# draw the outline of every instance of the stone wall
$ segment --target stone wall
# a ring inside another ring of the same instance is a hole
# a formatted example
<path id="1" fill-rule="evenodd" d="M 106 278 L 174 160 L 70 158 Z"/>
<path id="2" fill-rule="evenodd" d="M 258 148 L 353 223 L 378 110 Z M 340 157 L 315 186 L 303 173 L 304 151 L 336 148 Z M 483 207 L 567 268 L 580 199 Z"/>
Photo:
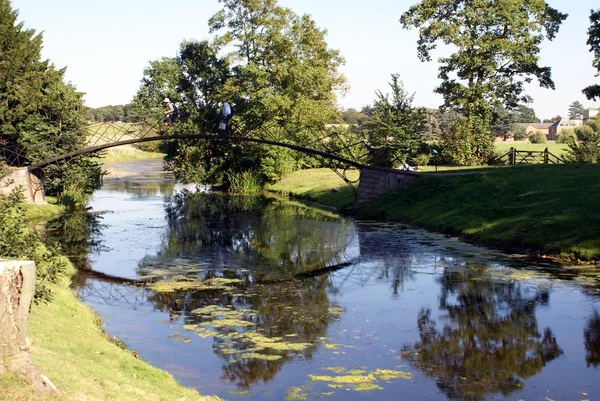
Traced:
<path id="1" fill-rule="evenodd" d="M 418 178 L 419 174 L 414 172 L 410 172 L 402 170 L 396 170 L 380 169 L 368 167 L 361 168 L 360 182 L 357 202 L 360 203 L 374 199 L 385 193 L 405 186 L 410 181 Z"/>
<path id="2" fill-rule="evenodd" d="M 26 202 L 38 204 L 46 204 L 42 181 L 38 176 L 28 171 L 28 168 L 25 167 L 21 168 L 9 168 L 10 174 L 6 177 L 0 180 L 0 194 L 7 194 L 17 187 L 21 185 L 23 193 Z"/>

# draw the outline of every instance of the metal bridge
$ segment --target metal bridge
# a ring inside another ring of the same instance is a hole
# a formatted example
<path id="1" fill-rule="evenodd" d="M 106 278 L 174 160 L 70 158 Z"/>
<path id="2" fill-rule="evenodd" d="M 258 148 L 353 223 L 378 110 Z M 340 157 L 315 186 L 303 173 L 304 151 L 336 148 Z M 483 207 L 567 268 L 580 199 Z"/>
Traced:
<path id="1" fill-rule="evenodd" d="M 88 126 L 83 134 L 87 139 L 86 147 L 72 152 L 58 155 L 49 159 L 33 163 L 27 160 L 25 148 L 15 146 L 3 146 L 0 142 L 0 160 L 4 160 L 9 166 L 25 167 L 43 184 L 45 168 L 52 165 L 68 168 L 69 161 L 87 155 L 97 153 L 110 148 L 153 141 L 184 141 L 193 140 L 247 142 L 282 147 L 303 153 L 316 159 L 319 166 L 332 169 L 354 192 L 355 199 L 359 199 L 357 184 L 360 180 L 348 178 L 348 170 L 357 169 L 362 172 L 366 169 L 371 170 L 371 176 L 375 173 L 414 177 L 419 174 L 412 172 L 368 165 L 366 163 L 374 160 L 374 155 L 382 151 L 382 148 L 375 149 L 364 140 L 350 137 L 333 129 L 316 130 L 310 127 L 292 127 L 281 120 L 268 123 L 254 130 L 243 133 L 232 130 L 222 133 L 184 133 L 171 131 L 161 132 L 161 121 L 143 121 L 138 123 L 101 123 Z"/>

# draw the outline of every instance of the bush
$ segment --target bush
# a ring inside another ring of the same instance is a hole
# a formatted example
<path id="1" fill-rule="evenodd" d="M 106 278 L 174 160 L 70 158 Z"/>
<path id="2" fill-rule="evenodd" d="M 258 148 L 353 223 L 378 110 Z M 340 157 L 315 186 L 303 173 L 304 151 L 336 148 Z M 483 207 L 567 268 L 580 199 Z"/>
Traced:
<path id="1" fill-rule="evenodd" d="M 418 166 L 427 166 L 430 160 L 431 156 L 427 154 L 420 154 L 413 158 L 413 164 L 414 164 Z"/>
<path id="2" fill-rule="evenodd" d="M 565 144 L 570 142 L 571 141 L 575 141 L 577 140 L 577 136 L 574 131 L 573 129 L 565 129 L 567 130 L 563 130 L 557 134 L 556 139 L 556 143 Z"/>
<path id="3" fill-rule="evenodd" d="M 600 120 L 591 120 L 587 126 L 578 128 L 575 130 L 577 137 L 580 141 L 579 143 L 572 141 L 568 143 L 569 148 L 567 158 L 569 161 L 577 163 L 598 163 L 600 160 Z"/>
<path id="4" fill-rule="evenodd" d="M 529 141 L 532 143 L 536 144 L 546 143 L 547 141 L 546 135 L 544 133 L 540 132 L 536 132 L 536 133 L 530 136 L 529 137 Z"/>
<path id="5" fill-rule="evenodd" d="M 36 280 L 35 301 L 49 302 L 51 298 L 50 290 L 44 285 L 48 282 L 56 282 L 67 276 L 69 270 L 72 266 L 66 257 L 59 255 L 56 250 L 45 246 L 35 231 L 31 229 L 22 206 L 23 196 L 19 188 L 6 196 L 0 196 L 0 258 L 33 260 L 36 264 Z"/>
<path id="6" fill-rule="evenodd" d="M 261 185 L 260 180 L 256 173 L 249 171 L 234 173 L 226 173 L 229 183 L 229 191 L 233 193 L 246 194 L 255 194 L 261 191 Z"/>
<path id="7" fill-rule="evenodd" d="M 514 140 L 523 140 L 527 138 L 527 133 L 526 128 L 521 126 L 517 126 L 514 130 L 513 136 Z"/>

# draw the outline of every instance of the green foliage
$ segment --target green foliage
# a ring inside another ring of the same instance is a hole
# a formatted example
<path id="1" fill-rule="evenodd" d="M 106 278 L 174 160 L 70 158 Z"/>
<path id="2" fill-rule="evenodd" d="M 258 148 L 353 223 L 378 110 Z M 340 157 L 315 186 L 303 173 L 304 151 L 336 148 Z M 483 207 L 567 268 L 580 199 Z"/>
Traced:
<path id="1" fill-rule="evenodd" d="M 545 119 L 544 118 L 543 123 L 554 123 L 562 120 L 562 116 L 558 115 L 555 116 L 551 118 Z"/>
<path id="2" fill-rule="evenodd" d="M 353 130 L 370 148 L 370 153 L 367 164 L 384 167 L 392 167 L 405 162 L 408 158 L 416 156 L 423 141 L 426 130 L 427 114 L 425 109 L 412 107 L 414 95 L 407 92 L 398 74 L 393 74 L 390 84 L 391 94 L 384 94 L 380 91 L 377 92 L 377 98 L 374 104 L 370 118 L 365 123 Z"/>
<path id="3" fill-rule="evenodd" d="M 257 174 L 252 171 L 245 171 L 238 173 L 228 173 L 226 174 L 228 178 L 230 192 L 235 193 L 248 195 L 249 194 L 258 194 L 261 190 L 261 183 Z"/>
<path id="4" fill-rule="evenodd" d="M 581 119 L 583 118 L 583 114 L 585 110 L 584 106 L 578 101 L 574 101 L 569 107 L 568 114 L 569 119 Z"/>
<path id="5" fill-rule="evenodd" d="M 353 108 L 348 108 L 350 109 L 345 110 L 341 113 L 341 117 L 344 123 L 354 125 L 359 125 L 368 119 L 367 115 L 361 112 L 360 112 Z"/>
<path id="6" fill-rule="evenodd" d="M 220 0 L 224 8 L 209 19 L 209 28 L 214 37 L 212 41 L 183 41 L 176 59 L 165 58 L 150 63 L 134 102 L 142 113 L 159 115 L 162 99 L 165 95 L 180 104 L 181 115 L 177 124 L 178 132 L 200 132 L 215 133 L 221 118 L 218 102 L 224 98 L 234 105 L 236 112 L 230 124 L 232 135 L 252 131 L 281 119 L 289 126 L 296 128 L 309 126 L 324 131 L 326 123 L 339 120 L 340 116 L 335 104 L 335 92 L 345 90 L 345 79 L 337 69 L 344 62 L 338 51 L 329 49 L 325 40 L 325 31 L 318 28 L 308 15 L 300 16 L 281 6 L 274 0 L 242 1 Z M 269 148 L 253 144 L 236 144 L 229 141 L 210 141 L 201 140 L 193 142 L 163 142 L 158 148 L 167 155 L 166 161 L 180 179 L 227 187 L 230 182 L 228 173 L 235 174 L 253 170 L 262 183 L 275 180 L 306 162 L 305 157 L 287 150 Z M 254 135 L 259 138 L 264 135 L 259 131 Z M 310 133 L 299 133 L 306 139 Z"/>
<path id="7" fill-rule="evenodd" d="M 577 135 L 576 135 L 574 130 L 572 129 L 564 129 L 557 133 L 556 138 L 556 143 L 563 144 L 567 144 L 572 141 L 576 141 L 577 139 Z"/>
<path id="8" fill-rule="evenodd" d="M 64 82 L 65 69 L 58 70 L 46 60 L 41 60 L 42 36 L 31 29 L 25 29 L 23 23 L 17 23 L 18 13 L 12 9 L 9 0 L 0 0 L 0 84 L 0 140 L 6 146 L 13 146 L 24 150 L 24 158 L 16 163 L 22 164 L 28 161 L 33 163 L 83 148 L 86 139 L 82 132 L 86 122 L 86 111 L 83 105 L 82 93 L 77 92 L 73 85 Z M 47 193 L 51 195 L 59 193 L 68 181 L 64 171 L 58 171 L 46 175 Z M 82 158 L 88 161 L 89 169 L 78 171 L 86 181 L 94 182 L 98 180 L 99 169 L 89 158 Z M 55 180 L 63 182 L 59 185 Z"/>
<path id="9" fill-rule="evenodd" d="M 539 144 L 545 143 L 547 142 L 547 138 L 545 134 L 542 132 L 537 132 L 532 135 L 529 136 L 529 141 L 530 143 Z"/>
<path id="10" fill-rule="evenodd" d="M 418 54 L 421 61 L 431 61 L 431 53 L 439 42 L 456 47 L 456 51 L 449 56 L 440 58 L 439 77 L 443 82 L 435 91 L 443 96 L 445 106 L 461 109 L 466 118 L 454 124 L 453 129 L 442 138 L 446 148 L 446 157 L 456 163 L 481 163 L 492 155 L 490 127 L 493 121 L 490 110 L 503 104 L 510 108 L 515 107 L 521 102 L 530 100 L 523 95 L 524 85 L 535 77 L 543 88 L 554 88 L 550 68 L 538 66 L 540 45 L 544 38 L 553 39 L 566 15 L 552 8 L 544 0 L 534 0 L 526 2 L 519 0 L 483 0 L 474 2 L 466 0 L 423 0 L 403 14 L 400 20 L 404 28 L 419 28 Z"/>
<path id="11" fill-rule="evenodd" d="M 118 121 L 132 123 L 139 121 L 140 117 L 134 104 L 129 104 L 125 105 L 113 105 L 96 108 L 87 108 L 87 118 L 89 122 L 116 122 Z"/>
<path id="12" fill-rule="evenodd" d="M 522 140 L 527 138 L 527 132 L 525 127 L 519 126 L 514 126 L 513 137 L 516 140 Z"/>
<path id="13" fill-rule="evenodd" d="M 519 0 L 484 0 L 475 2 L 464 0 L 423 0 L 403 14 L 400 20 L 404 28 L 419 27 L 418 54 L 421 61 L 431 61 L 431 53 L 437 46 L 438 41 L 457 46 L 456 52 L 440 59 L 440 77 L 443 82 L 435 91 L 442 94 L 446 105 L 464 107 L 469 103 L 482 99 L 493 104 L 500 101 L 510 106 L 516 106 L 518 102 L 528 100 L 522 95 L 525 83 L 532 76 L 538 79 L 542 87 L 553 88 L 554 84 L 551 78 L 550 68 L 538 66 L 540 45 L 544 37 L 553 40 L 562 22 L 568 16 L 552 8 L 544 0 L 534 0 L 526 2 Z M 456 74 L 456 78 L 451 77 L 452 72 Z"/>
<path id="14" fill-rule="evenodd" d="M 430 160 L 431 156 L 427 154 L 425 154 L 421 153 L 423 154 L 419 154 L 412 159 L 413 164 L 417 165 L 418 166 L 427 166 Z"/>
<path id="15" fill-rule="evenodd" d="M 587 43 L 590 47 L 590 50 L 593 54 L 594 60 L 593 58 L 592 66 L 599 72 L 595 75 L 600 77 L 600 9 L 595 10 L 591 10 L 589 20 L 590 18 L 590 26 L 588 30 L 588 38 Z M 582 91 L 589 100 L 593 100 L 600 99 L 600 85 L 596 84 L 587 87 Z"/>
<path id="16" fill-rule="evenodd" d="M 36 264 L 36 285 L 35 298 L 36 302 L 48 302 L 51 298 L 51 292 L 46 283 L 54 283 L 66 276 L 71 265 L 65 257 L 58 254 L 57 250 L 46 247 L 37 235 L 29 226 L 29 222 L 25 217 L 25 212 L 22 204 L 23 196 L 20 190 L 15 190 L 6 196 L 0 196 L 0 258 L 10 259 L 33 260 Z"/>
<path id="17" fill-rule="evenodd" d="M 494 156 L 494 139 L 492 135 L 490 127 L 491 115 L 484 104 L 482 110 L 477 112 L 471 112 L 468 116 L 464 116 L 456 119 L 451 128 L 441 134 L 440 138 L 441 156 L 446 163 L 454 165 L 479 165 L 484 164 Z"/>
<path id="18" fill-rule="evenodd" d="M 600 160 L 600 120 L 589 120 L 585 126 L 576 128 L 575 132 L 579 142 L 571 141 L 568 143 L 569 151 L 568 149 L 567 159 L 572 162 L 577 163 L 598 163 Z"/>

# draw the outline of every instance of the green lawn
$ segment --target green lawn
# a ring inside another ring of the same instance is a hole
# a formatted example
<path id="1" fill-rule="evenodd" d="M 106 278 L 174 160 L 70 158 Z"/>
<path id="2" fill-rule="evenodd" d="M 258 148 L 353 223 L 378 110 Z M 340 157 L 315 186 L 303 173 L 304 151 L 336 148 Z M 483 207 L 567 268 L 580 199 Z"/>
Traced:
<path id="1" fill-rule="evenodd" d="M 554 141 L 549 141 L 546 143 L 538 144 L 534 144 L 527 141 L 510 141 L 508 142 L 495 142 L 495 147 L 498 152 L 503 153 L 508 152 L 511 147 L 515 147 L 517 150 L 532 151 L 542 151 L 548 148 L 549 152 L 555 155 L 560 157 L 567 151 L 568 147 L 566 144 L 559 144 Z"/>
<path id="2" fill-rule="evenodd" d="M 331 169 L 323 168 L 298 171 L 290 174 L 277 183 L 265 187 L 268 191 L 291 196 L 302 199 L 306 199 L 330 207 L 338 209 L 351 205 L 354 201 L 354 194 L 348 185 L 335 173 Z M 359 171 L 352 170 L 348 172 L 348 178 L 355 181 L 359 175 Z M 358 187 L 358 183 L 354 185 Z"/>
<path id="3" fill-rule="evenodd" d="M 442 232 L 458 235 L 475 242 L 503 249 L 526 248 L 544 253 L 588 260 L 600 258 L 600 179 L 600 165 L 534 165 L 499 168 L 471 175 L 431 176 L 427 175 L 410 183 L 407 188 L 389 193 L 358 208 L 358 217 L 406 222 Z"/>

